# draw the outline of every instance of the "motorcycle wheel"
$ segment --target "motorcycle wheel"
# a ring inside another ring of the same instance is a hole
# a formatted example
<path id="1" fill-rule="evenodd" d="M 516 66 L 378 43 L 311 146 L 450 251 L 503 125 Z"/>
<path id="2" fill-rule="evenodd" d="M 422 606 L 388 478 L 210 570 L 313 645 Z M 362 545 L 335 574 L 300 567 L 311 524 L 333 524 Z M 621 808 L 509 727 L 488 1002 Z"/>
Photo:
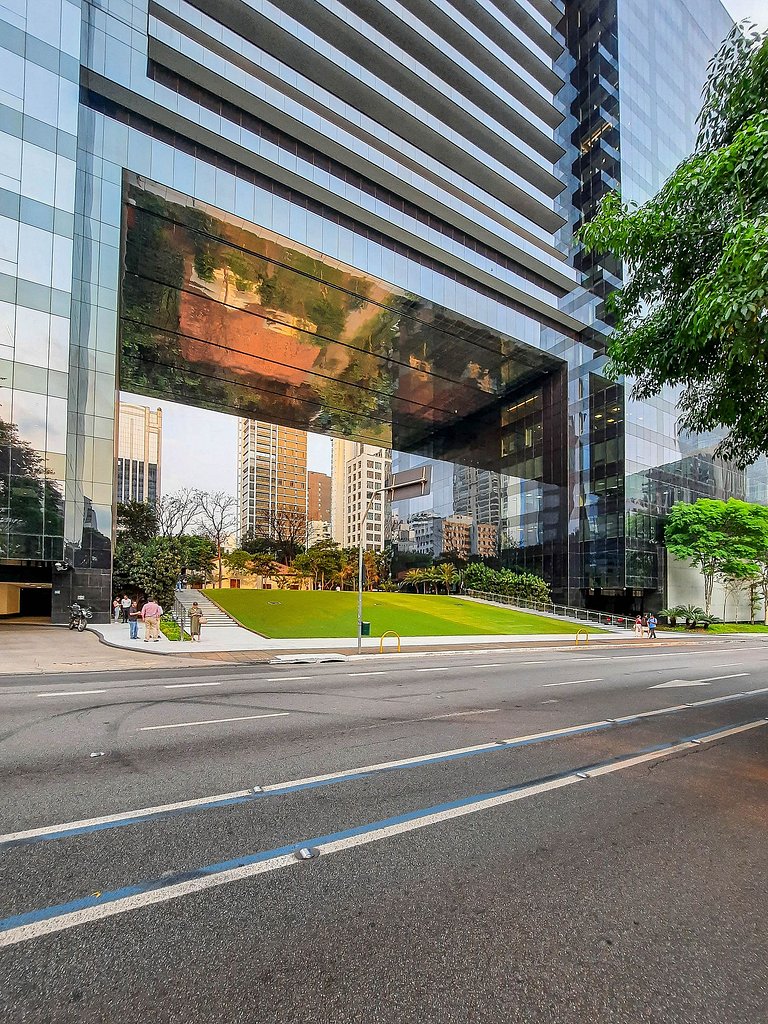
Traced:
<path id="1" fill-rule="evenodd" d="M 85 619 L 81 619 L 78 623 L 77 625 L 77 629 L 79 632 L 83 632 L 86 628 L 87 623 Z"/>
<path id="2" fill-rule="evenodd" d="M 76 627 L 74 620 L 71 620 L 69 625 L 69 629 L 73 631 Z"/>

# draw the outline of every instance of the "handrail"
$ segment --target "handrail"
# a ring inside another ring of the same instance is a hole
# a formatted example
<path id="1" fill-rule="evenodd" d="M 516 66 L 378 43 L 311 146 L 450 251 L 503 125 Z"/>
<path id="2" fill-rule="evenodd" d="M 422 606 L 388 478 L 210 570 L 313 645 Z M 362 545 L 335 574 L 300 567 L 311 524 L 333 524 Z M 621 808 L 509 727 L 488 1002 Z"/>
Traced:
<path id="1" fill-rule="evenodd" d="M 587 609 L 497 594 L 470 589 L 464 591 L 465 596 L 510 606 L 525 610 L 537 611 L 585 622 L 631 629 L 634 625 L 634 619 L 624 615 L 592 611 Z"/>
<path id="2" fill-rule="evenodd" d="M 186 612 L 186 608 L 180 600 L 178 596 L 174 595 L 174 602 L 172 615 L 175 621 L 178 623 L 180 632 L 179 641 L 183 643 L 184 641 L 184 623 Z"/>
<path id="3" fill-rule="evenodd" d="M 379 649 L 379 654 L 383 653 L 383 646 L 384 638 L 388 636 L 395 636 L 397 639 L 397 653 L 401 653 L 401 639 L 400 635 L 393 630 L 388 630 L 381 635 Z"/>

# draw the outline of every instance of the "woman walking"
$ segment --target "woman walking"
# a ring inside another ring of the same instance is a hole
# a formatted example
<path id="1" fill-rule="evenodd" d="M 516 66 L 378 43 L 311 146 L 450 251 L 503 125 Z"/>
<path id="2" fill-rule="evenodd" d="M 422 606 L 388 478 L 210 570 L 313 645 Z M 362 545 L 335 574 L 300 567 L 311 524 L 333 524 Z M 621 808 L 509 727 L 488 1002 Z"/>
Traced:
<path id="1" fill-rule="evenodd" d="M 197 601 L 193 601 L 188 613 L 190 624 L 190 634 L 193 641 L 200 641 L 201 629 L 201 624 L 203 620 L 203 611 Z"/>

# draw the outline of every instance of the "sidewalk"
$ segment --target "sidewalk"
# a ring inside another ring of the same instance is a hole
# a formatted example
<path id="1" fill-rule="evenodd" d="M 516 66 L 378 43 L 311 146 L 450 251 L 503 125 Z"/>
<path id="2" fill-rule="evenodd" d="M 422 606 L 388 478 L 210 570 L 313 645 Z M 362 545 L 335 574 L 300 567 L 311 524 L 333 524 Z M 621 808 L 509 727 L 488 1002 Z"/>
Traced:
<path id="1" fill-rule="evenodd" d="M 51 673 L 79 673 L 115 670 L 158 668 L 158 660 L 148 652 L 149 645 L 141 644 L 142 651 L 132 651 L 117 649 L 104 645 L 97 634 L 89 630 L 83 633 L 71 632 L 67 627 L 36 623 L 28 624 L 8 621 L 0 623 L 0 676 Z M 200 664 L 194 659 L 181 656 L 168 661 L 168 667 L 190 667 Z"/>
<path id="2" fill-rule="evenodd" d="M 100 624 L 89 628 L 100 635 L 104 643 L 124 649 L 148 651 L 152 654 L 169 654 L 197 656 L 204 653 L 234 654 L 248 652 L 271 653 L 333 652 L 346 653 L 357 650 L 356 637 L 289 639 L 267 638 L 239 626 L 202 627 L 200 642 L 172 642 L 162 635 L 160 643 L 129 640 L 127 625 L 110 623 L 105 625 Z M 401 641 L 402 650 L 451 649 L 504 646 L 522 644 L 575 643 L 575 634 L 547 633 L 549 634 L 466 635 L 403 637 Z M 590 643 L 615 642 L 619 639 L 632 639 L 631 631 L 626 630 L 618 636 L 615 632 L 590 634 Z M 362 649 L 368 653 L 379 652 L 380 637 L 362 638 Z M 396 637 L 387 637 L 384 641 L 384 650 L 390 652 L 397 649 Z"/>

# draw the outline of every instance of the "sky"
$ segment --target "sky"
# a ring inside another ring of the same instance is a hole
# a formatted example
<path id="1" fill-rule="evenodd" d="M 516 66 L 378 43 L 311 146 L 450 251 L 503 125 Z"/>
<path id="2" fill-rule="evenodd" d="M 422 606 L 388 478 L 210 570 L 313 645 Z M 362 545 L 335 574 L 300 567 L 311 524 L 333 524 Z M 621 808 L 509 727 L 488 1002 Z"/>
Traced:
<path id="1" fill-rule="evenodd" d="M 237 421 L 235 417 L 191 408 L 168 402 L 150 401 L 139 396 L 120 395 L 123 400 L 163 409 L 163 439 L 162 490 L 166 495 L 189 485 L 212 491 L 222 490 L 235 495 L 237 488 Z M 768 29 L 768 0 L 722 0 L 725 7 L 736 22 L 748 17 L 761 29 Z M 308 447 L 308 469 L 330 474 L 331 443 L 329 438 L 310 433 Z"/>
<path id="2" fill-rule="evenodd" d="M 161 489 L 162 494 L 170 494 L 185 487 L 196 487 L 209 491 L 221 490 L 233 495 L 237 494 L 237 418 L 232 416 L 121 392 L 120 401 L 163 410 Z M 330 474 L 331 446 L 330 438 L 310 433 L 308 437 L 308 470 Z"/>
<path id="3" fill-rule="evenodd" d="M 724 6 L 734 20 L 738 22 L 745 18 L 749 18 L 761 29 L 768 29 L 768 0 L 723 0 Z"/>

